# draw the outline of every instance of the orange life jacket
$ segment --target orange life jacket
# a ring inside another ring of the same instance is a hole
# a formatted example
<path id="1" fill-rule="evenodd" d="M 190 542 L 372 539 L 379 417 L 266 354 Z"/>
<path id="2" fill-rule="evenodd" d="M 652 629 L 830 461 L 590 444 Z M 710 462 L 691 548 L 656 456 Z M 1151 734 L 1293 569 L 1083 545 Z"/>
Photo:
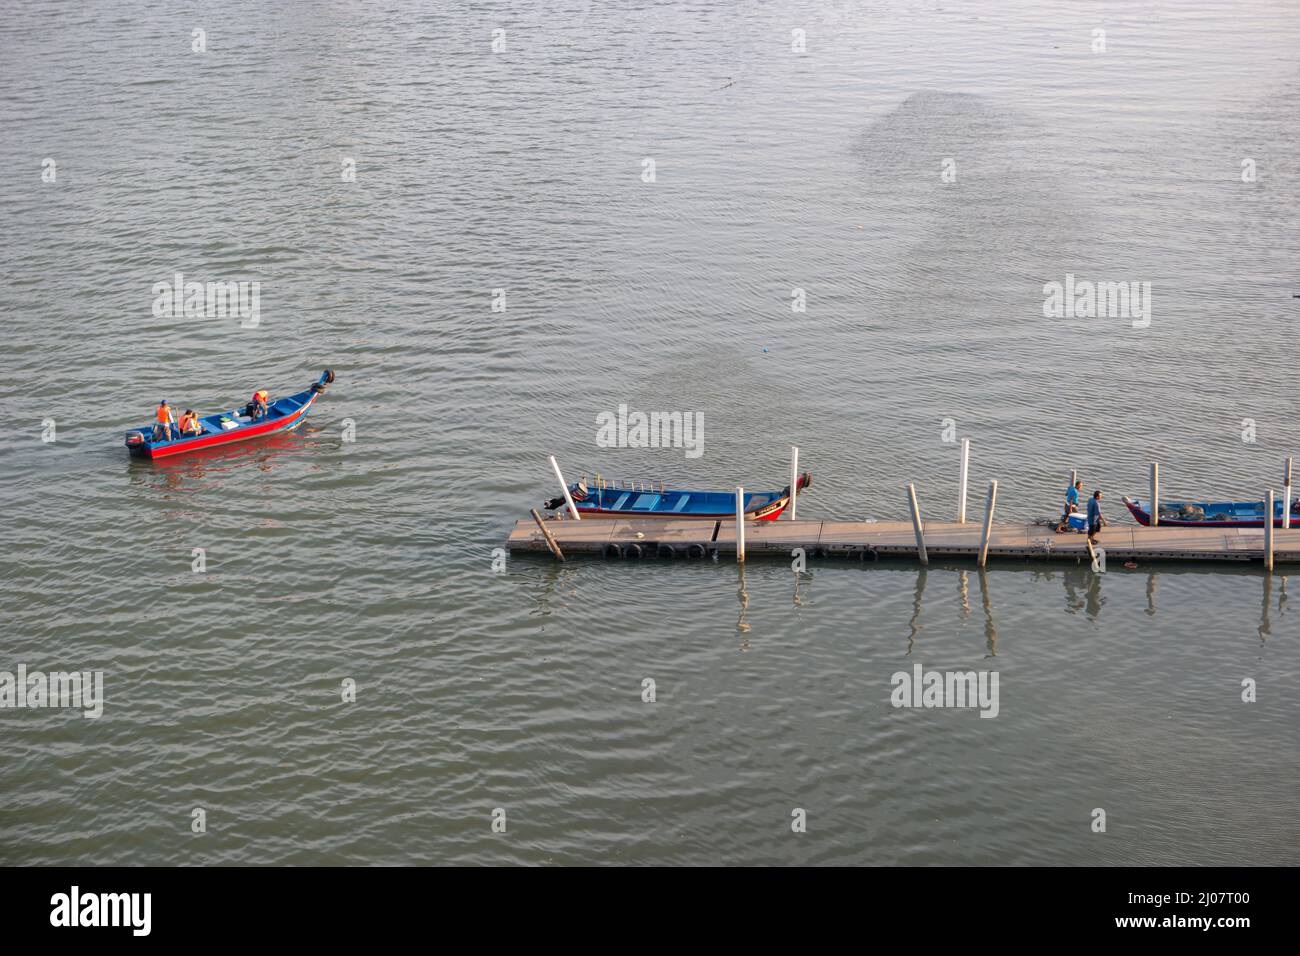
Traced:
<path id="1" fill-rule="evenodd" d="M 156 415 L 156 421 L 159 423 L 170 423 L 170 406 L 159 406 Z"/>

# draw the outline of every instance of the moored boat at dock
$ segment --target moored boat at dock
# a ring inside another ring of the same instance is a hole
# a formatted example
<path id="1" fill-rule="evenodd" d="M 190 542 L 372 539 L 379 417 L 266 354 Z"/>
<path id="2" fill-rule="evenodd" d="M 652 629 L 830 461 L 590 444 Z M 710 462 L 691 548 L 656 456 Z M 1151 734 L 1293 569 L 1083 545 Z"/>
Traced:
<path id="1" fill-rule="evenodd" d="M 635 480 L 607 481 L 598 475 L 591 485 L 584 478 L 568 487 L 580 518 L 692 518 L 716 520 L 736 517 L 736 494 L 731 491 L 710 491 L 669 489 L 661 482 Z M 788 486 L 780 491 L 746 492 L 744 496 L 744 512 L 747 518 L 757 520 L 775 520 L 785 511 L 791 501 L 791 490 Z M 799 494 L 811 485 L 811 472 L 805 472 L 797 480 L 794 494 Z M 546 501 L 544 507 L 551 511 L 568 507 L 563 496 Z"/>
<path id="2" fill-rule="evenodd" d="M 1159 526 L 1201 528 L 1262 528 L 1265 523 L 1266 504 L 1262 501 L 1213 501 L 1201 502 L 1160 500 Z M 1151 525 L 1150 503 L 1124 497 L 1124 503 L 1136 521 L 1143 526 Z M 1280 500 L 1274 503 L 1273 516 L 1273 527 L 1282 527 L 1284 502 Z M 1300 527 L 1300 498 L 1291 503 L 1290 525 Z"/>

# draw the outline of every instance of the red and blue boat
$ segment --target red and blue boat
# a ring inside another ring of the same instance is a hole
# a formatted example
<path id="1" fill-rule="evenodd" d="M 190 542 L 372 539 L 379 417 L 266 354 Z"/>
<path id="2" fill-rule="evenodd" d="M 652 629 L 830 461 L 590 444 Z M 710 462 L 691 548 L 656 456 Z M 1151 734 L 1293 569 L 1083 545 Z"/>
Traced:
<path id="1" fill-rule="evenodd" d="M 1220 501 L 1200 502 L 1160 500 L 1159 527 L 1224 528 L 1263 528 L 1265 521 L 1266 504 L 1262 501 Z M 1138 523 L 1147 527 L 1151 524 L 1150 503 L 1124 497 L 1124 504 Z M 1274 501 L 1273 527 L 1282 527 L 1284 501 Z M 1291 503 L 1290 525 L 1300 528 L 1300 498 Z"/>
<path id="2" fill-rule="evenodd" d="M 302 424 L 318 396 L 334 381 L 334 373 L 327 369 L 307 390 L 270 401 L 265 415 L 254 420 L 249 413 L 250 406 L 197 419 L 201 430 L 196 434 L 181 436 L 174 424 L 171 428 L 172 439 L 156 438 L 153 424 L 126 432 L 124 444 L 133 456 L 158 459 L 289 431 Z"/>
<path id="3" fill-rule="evenodd" d="M 710 491 L 667 489 L 662 482 L 631 480 L 609 482 L 598 475 L 591 486 L 584 477 L 568 488 L 581 518 L 690 518 L 716 520 L 735 518 L 736 498 L 734 491 Z M 745 492 L 744 511 L 747 518 L 757 520 L 775 520 L 789 506 L 791 490 L 788 486 L 781 491 Z M 806 472 L 798 478 L 794 494 L 800 493 L 811 485 L 812 473 Z M 567 508 L 564 497 L 558 497 L 545 503 L 544 507 L 551 511 Z"/>

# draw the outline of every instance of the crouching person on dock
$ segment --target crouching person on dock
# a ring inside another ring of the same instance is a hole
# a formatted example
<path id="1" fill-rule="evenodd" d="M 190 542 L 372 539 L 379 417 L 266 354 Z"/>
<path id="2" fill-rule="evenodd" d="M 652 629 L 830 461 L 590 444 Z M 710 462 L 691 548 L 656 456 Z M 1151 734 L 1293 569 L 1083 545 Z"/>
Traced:
<path id="1" fill-rule="evenodd" d="M 1056 528 L 1056 533 L 1065 533 L 1070 530 L 1069 523 L 1070 516 L 1078 511 L 1079 496 L 1082 489 L 1082 481 L 1076 481 L 1073 485 L 1069 486 L 1066 493 L 1062 516 Z"/>
<path id="2" fill-rule="evenodd" d="M 1097 536 L 1101 528 L 1109 523 L 1101 513 L 1100 501 L 1102 496 L 1101 490 L 1095 490 L 1092 497 L 1089 501 L 1087 510 L 1088 536 L 1089 542 L 1095 545 Z"/>

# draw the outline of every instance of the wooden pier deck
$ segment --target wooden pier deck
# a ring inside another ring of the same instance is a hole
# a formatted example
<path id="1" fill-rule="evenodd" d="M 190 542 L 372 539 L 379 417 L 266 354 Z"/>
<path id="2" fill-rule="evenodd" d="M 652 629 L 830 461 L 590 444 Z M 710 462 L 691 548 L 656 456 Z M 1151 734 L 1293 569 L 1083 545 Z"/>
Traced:
<path id="1" fill-rule="evenodd" d="M 565 556 L 584 554 L 612 557 L 701 557 L 716 550 L 723 555 L 734 555 L 736 548 L 735 522 L 691 519 L 549 520 L 544 523 Z M 803 548 L 808 557 L 837 556 L 873 559 L 918 556 L 912 523 L 803 520 L 747 521 L 745 529 L 745 556 L 768 553 L 789 556 L 794 548 Z M 1110 525 L 1099 534 L 1098 542 L 1111 565 L 1129 561 L 1263 561 L 1264 529 L 1203 529 Z M 1085 534 L 1057 534 L 1045 526 L 1003 524 L 992 527 L 988 557 L 998 559 L 1089 560 Z M 980 523 L 928 522 L 924 525 L 924 542 L 929 558 L 978 557 L 982 528 Z M 548 552 L 548 545 L 533 519 L 519 520 L 506 541 L 510 552 Z M 1274 530 L 1274 563 L 1300 563 L 1300 528 Z"/>

